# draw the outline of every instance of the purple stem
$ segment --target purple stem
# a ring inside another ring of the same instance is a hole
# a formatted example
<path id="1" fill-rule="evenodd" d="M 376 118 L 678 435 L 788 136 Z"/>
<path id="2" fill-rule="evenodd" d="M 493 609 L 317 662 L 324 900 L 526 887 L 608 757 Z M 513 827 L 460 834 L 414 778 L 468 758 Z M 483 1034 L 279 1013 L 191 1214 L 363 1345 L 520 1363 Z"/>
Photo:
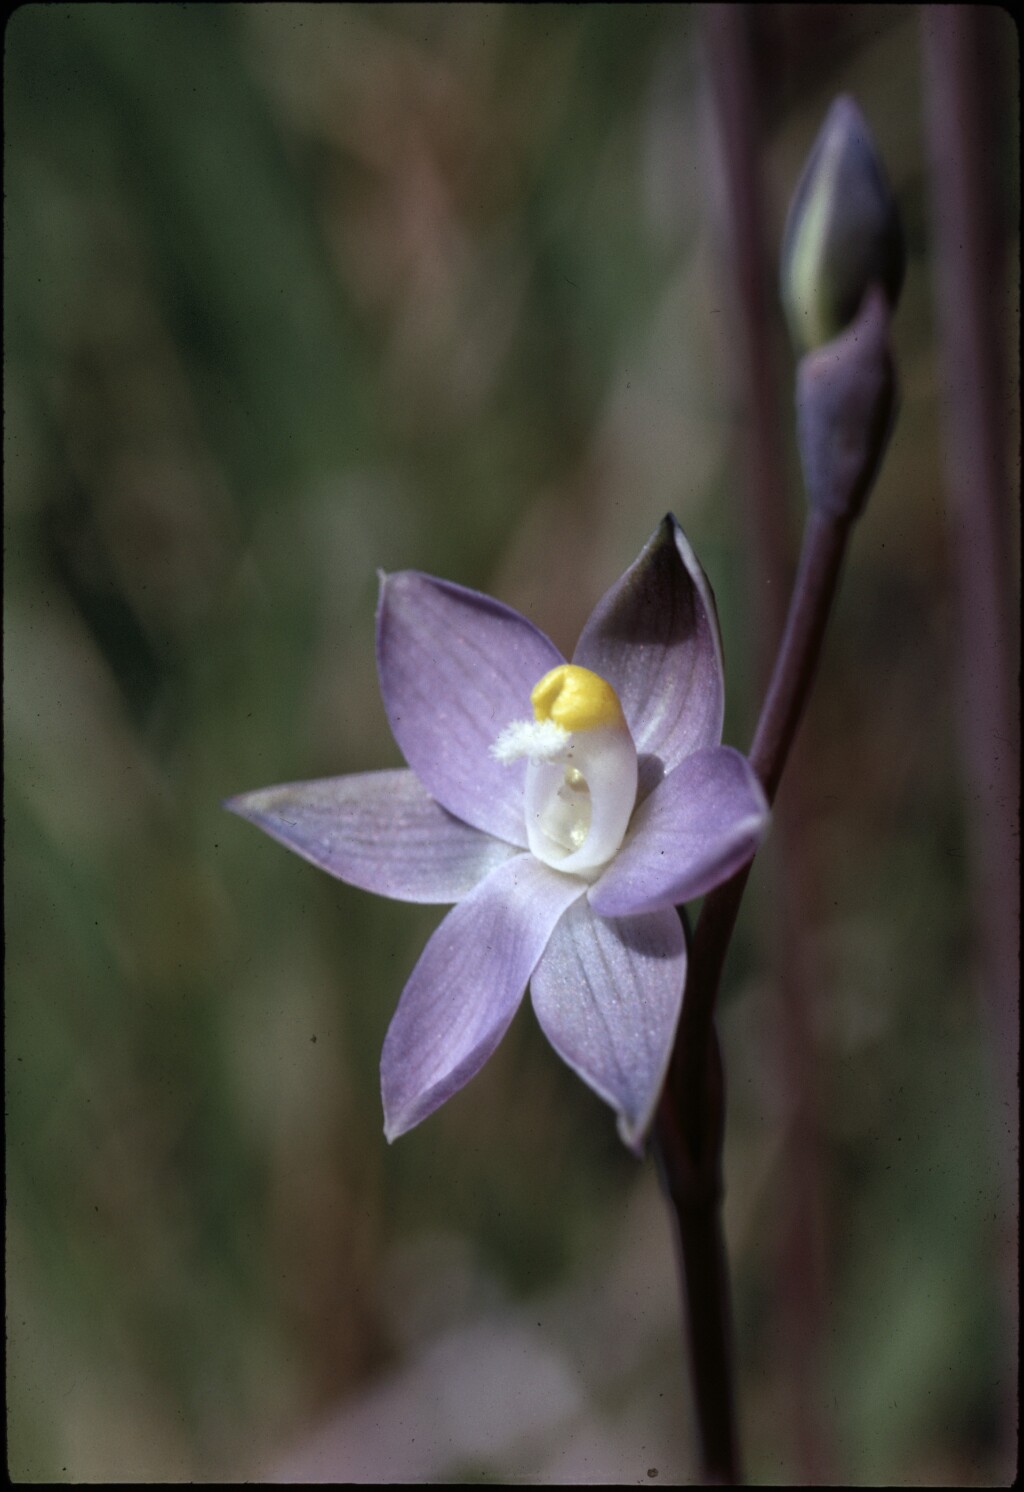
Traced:
<path id="1" fill-rule="evenodd" d="M 947 460 L 947 516 L 956 595 L 961 687 L 961 742 L 969 806 L 967 820 L 980 969 L 980 994 L 1000 1112 L 997 1121 L 1001 1155 L 1009 1164 L 1003 1171 L 1006 1248 L 1002 1263 L 1007 1297 L 1008 1344 L 1006 1422 L 1011 1438 L 1016 1407 L 1017 1257 L 1014 1234 L 1019 1045 L 1018 1011 L 1020 906 L 1018 825 L 1020 801 L 1018 696 L 1019 665 L 1013 621 L 1017 602 L 1011 557 L 1015 549 L 1006 463 L 1006 410 L 1012 398 L 1003 376 L 1004 321 L 1008 313 L 994 178 L 994 159 L 1001 138 L 1011 139 L 1008 123 L 998 118 L 998 47 L 1016 44 L 1010 15 L 994 8 L 950 6 L 922 9 L 927 121 L 931 157 L 937 299 L 945 378 L 943 418 Z"/>
<path id="2" fill-rule="evenodd" d="M 1001 377 L 1002 318 L 1006 313 L 1001 268 L 994 247 L 991 159 L 995 138 L 984 129 L 983 98 L 991 96 L 991 78 L 980 76 L 981 12 L 952 5 L 922 11 L 928 84 L 927 97 L 932 160 L 939 318 L 945 374 L 944 428 L 947 450 L 947 510 L 957 595 L 962 689 L 962 744 L 972 808 L 968 817 L 988 1019 L 1005 1097 L 1016 1108 L 1018 1042 L 1019 860 L 1016 832 L 1020 787 L 1015 679 L 1018 667 L 1011 618 L 1015 611 L 1009 496 L 1005 462 L 1004 392 Z"/>
<path id="3" fill-rule="evenodd" d="M 758 92 L 750 39 L 750 6 L 714 5 L 704 12 L 708 59 L 725 190 L 726 229 L 723 247 L 731 263 L 735 307 L 733 377 L 740 396 L 746 474 L 744 511 L 755 664 L 760 690 L 766 689 L 785 623 L 785 601 L 792 573 L 785 467 L 780 432 L 766 237 L 759 163 Z M 811 1483 L 824 1480 L 826 1460 L 818 1396 L 824 1291 L 818 1131 L 813 1037 L 805 940 L 810 879 L 806 839 L 798 832 L 803 808 L 799 771 L 775 813 L 773 839 L 766 849 L 771 868 L 764 890 L 778 1000 L 780 1048 L 790 1103 L 786 1170 L 787 1202 L 781 1218 L 781 1321 L 784 1325 L 796 1452 L 803 1475 Z"/>
<path id="4" fill-rule="evenodd" d="M 741 1477 L 735 1414 L 728 1279 L 721 1219 L 724 1090 L 713 1015 L 724 960 L 750 870 L 750 865 L 706 897 L 693 938 L 686 994 L 672 1059 L 656 1117 L 655 1138 L 662 1178 L 675 1209 L 686 1298 L 691 1369 L 705 1479 L 711 1482 L 736 1483 Z M 784 636 L 749 756 L 769 799 L 773 799 L 814 678 L 852 521 L 817 507 L 810 512 Z"/>

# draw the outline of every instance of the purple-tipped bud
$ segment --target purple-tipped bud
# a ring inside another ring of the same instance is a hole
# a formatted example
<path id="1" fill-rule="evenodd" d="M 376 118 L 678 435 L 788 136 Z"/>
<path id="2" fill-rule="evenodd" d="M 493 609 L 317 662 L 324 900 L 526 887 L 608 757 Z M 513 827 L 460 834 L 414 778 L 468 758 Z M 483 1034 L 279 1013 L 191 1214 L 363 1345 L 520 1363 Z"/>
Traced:
<path id="1" fill-rule="evenodd" d="M 897 209 L 869 128 L 858 106 L 848 96 L 840 96 L 833 104 L 812 149 L 794 195 L 785 229 L 781 265 L 781 294 L 791 335 L 799 352 L 806 352 L 835 338 L 853 321 L 871 284 L 880 285 L 893 309 L 899 296 L 905 268 L 905 247 Z"/>

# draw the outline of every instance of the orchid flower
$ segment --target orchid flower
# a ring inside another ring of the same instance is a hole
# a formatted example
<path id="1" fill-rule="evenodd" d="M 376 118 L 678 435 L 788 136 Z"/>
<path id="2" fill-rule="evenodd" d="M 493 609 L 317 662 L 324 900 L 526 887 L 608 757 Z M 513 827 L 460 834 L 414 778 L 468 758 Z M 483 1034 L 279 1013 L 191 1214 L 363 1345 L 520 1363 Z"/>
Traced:
<path id="1" fill-rule="evenodd" d="M 410 903 L 455 903 L 431 937 L 406 984 L 383 1045 L 381 1072 L 386 1137 L 391 1141 L 426 1118 L 477 1073 L 502 1039 L 529 985 L 536 1017 L 557 1054 L 616 1112 L 622 1140 L 639 1153 L 666 1073 L 684 992 L 688 952 L 677 906 L 725 881 L 751 858 L 768 825 L 766 796 L 744 756 L 721 743 L 724 689 L 720 636 L 711 588 L 678 524 L 669 514 L 633 564 L 599 603 L 584 629 L 571 663 L 523 616 L 487 596 L 412 570 L 382 576 L 377 619 L 377 663 L 386 714 L 408 768 L 284 785 L 241 795 L 226 805 L 317 866 L 352 885 Z"/>

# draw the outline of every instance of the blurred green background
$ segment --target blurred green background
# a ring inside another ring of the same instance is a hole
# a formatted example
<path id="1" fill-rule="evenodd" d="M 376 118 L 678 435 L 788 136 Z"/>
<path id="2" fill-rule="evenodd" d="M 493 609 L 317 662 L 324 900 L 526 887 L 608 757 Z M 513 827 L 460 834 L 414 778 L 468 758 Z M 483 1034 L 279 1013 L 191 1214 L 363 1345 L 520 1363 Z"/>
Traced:
<path id="1" fill-rule="evenodd" d="M 700 12 L 669 7 L 95 5 L 22 7 L 7 25 L 5 62 L 5 799 L 8 1457 L 15 1480 L 252 1479 L 677 1480 L 695 1476 L 669 1229 L 652 1170 L 624 1152 L 609 1112 L 557 1061 L 525 1005 L 495 1059 L 448 1107 L 390 1149 L 382 1136 L 377 1061 L 390 1014 L 437 912 L 378 900 L 333 882 L 222 811 L 223 797 L 276 782 L 400 764 L 377 692 L 373 655 L 376 568 L 418 567 L 502 597 L 570 650 L 592 606 L 671 508 L 700 554 L 719 599 L 731 692 L 726 740 L 746 745 L 753 716 L 752 613 L 741 519 L 739 445 Z M 917 13 L 910 7 L 776 7 L 756 12 L 769 235 L 778 244 L 789 193 L 832 95 L 852 90 L 874 128 L 905 218 L 911 262 L 895 330 L 904 404 L 889 459 L 854 544 L 805 738 L 802 812 L 815 875 L 801 943 L 812 966 L 825 1286 L 816 1413 L 830 1474 L 840 1481 L 985 1483 L 1007 1476 L 1005 1411 L 1015 1394 L 1005 1278 L 1016 1266 L 999 1166 L 1007 1161 L 974 989 L 958 749 Z M 800 1407 L 793 1408 L 783 1238 L 794 1160 L 761 866 L 727 968 L 722 1034 L 731 1094 L 726 1166 L 743 1429 L 752 1477 L 801 1478 Z M 801 507 L 788 419 L 791 363 L 778 318 L 777 340 L 795 533 Z M 1016 225 L 1016 128 L 999 146 L 1010 222 Z M 1015 39 L 1007 20 L 1006 78 L 1016 78 Z"/>

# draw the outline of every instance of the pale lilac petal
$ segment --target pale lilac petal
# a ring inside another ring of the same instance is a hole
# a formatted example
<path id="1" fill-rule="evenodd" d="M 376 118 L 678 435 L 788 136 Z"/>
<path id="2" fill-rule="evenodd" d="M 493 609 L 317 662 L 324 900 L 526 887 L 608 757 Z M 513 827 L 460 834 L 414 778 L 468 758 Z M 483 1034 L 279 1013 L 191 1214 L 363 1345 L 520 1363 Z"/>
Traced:
<path id="1" fill-rule="evenodd" d="M 587 890 L 584 882 L 553 871 L 525 853 L 497 868 L 447 915 L 426 946 L 407 983 L 385 1039 L 381 1068 L 386 1137 L 391 1141 L 420 1122 L 469 1081 L 483 1065 L 503 1037 L 556 923 L 568 906 Z"/>
<path id="2" fill-rule="evenodd" d="M 444 807 L 470 825 L 523 848 L 527 843 L 522 801 L 526 762 L 502 765 L 490 755 L 490 746 L 512 720 L 532 718 L 530 691 L 542 676 L 564 660 L 552 643 L 525 618 L 489 597 L 412 570 L 383 577 L 377 619 L 377 658 L 383 701 L 394 736 L 408 763 L 430 793 Z"/>
<path id="3" fill-rule="evenodd" d="M 572 661 L 600 674 L 616 689 L 641 759 L 641 792 L 691 753 L 720 743 L 724 710 L 724 684 L 721 647 L 715 603 L 705 575 L 674 517 L 667 515 L 638 558 L 598 604 L 585 627 Z"/>
<path id="4" fill-rule="evenodd" d="M 393 770 L 281 785 L 238 796 L 224 805 L 253 823 L 316 866 L 356 887 L 400 900 L 423 903 L 458 902 L 493 869 L 516 853 L 513 847 L 473 829 L 445 811 L 429 795 L 411 770 Z"/>
<path id="5" fill-rule="evenodd" d="M 589 892 L 591 905 L 604 915 L 619 916 L 671 907 L 705 893 L 737 871 L 752 857 L 766 830 L 770 813 L 761 785 L 746 759 L 731 747 L 720 747 L 699 751 L 676 767 L 637 809 L 625 841 L 611 864 Z"/>
<path id="6" fill-rule="evenodd" d="M 620 1136 L 632 1149 L 639 1151 L 664 1080 L 682 1001 L 686 967 L 685 937 L 675 909 L 626 918 L 603 918 L 583 899 L 570 908 L 558 923 L 531 981 L 531 998 L 541 1026 L 556 1051 L 589 1086 L 618 1111 Z"/>

